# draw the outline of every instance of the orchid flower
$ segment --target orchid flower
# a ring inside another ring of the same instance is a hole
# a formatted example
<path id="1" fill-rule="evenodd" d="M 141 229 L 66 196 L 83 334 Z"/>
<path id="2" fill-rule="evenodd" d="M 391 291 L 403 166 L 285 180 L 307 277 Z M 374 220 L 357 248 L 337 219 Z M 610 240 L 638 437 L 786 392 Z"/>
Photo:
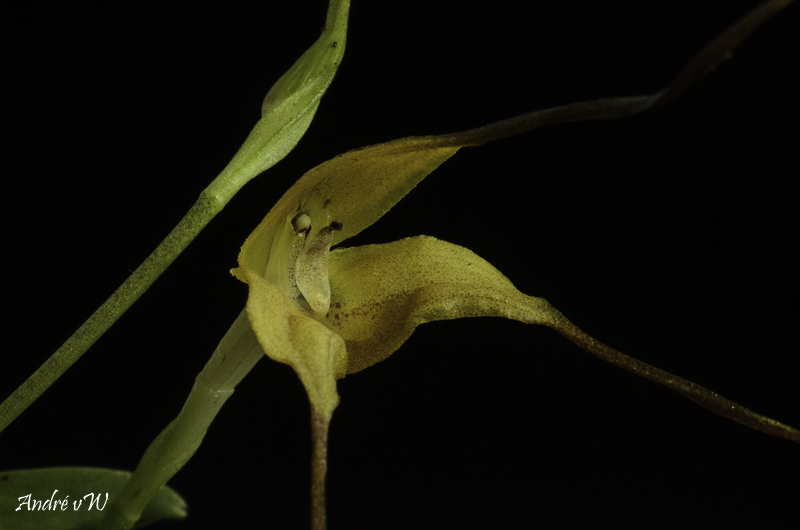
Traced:
<path id="1" fill-rule="evenodd" d="M 396 351 L 420 323 L 465 317 L 498 316 L 550 327 L 598 357 L 686 396 L 714 412 L 751 427 L 800 443 L 799 430 L 753 412 L 700 386 L 618 352 L 584 333 L 545 300 L 525 295 L 491 265 L 467 249 L 425 235 L 386 244 L 330 250 L 373 224 L 423 179 L 464 146 L 478 145 L 550 124 L 579 120 L 617 118 L 644 112 L 670 102 L 717 65 L 747 34 L 783 7 L 774 2 L 752 12 L 700 52 L 666 89 L 650 96 L 584 102 L 527 114 L 464 132 L 440 136 L 412 137 L 351 151 L 313 168 L 285 193 L 241 247 L 239 267 L 231 272 L 250 287 L 246 313 L 261 346 L 268 357 L 291 366 L 298 373 L 311 402 L 314 449 L 312 468 L 312 516 L 314 528 L 324 528 L 324 478 L 327 459 L 327 432 L 333 412 L 339 402 L 335 381 L 384 360 Z"/>
<path id="2" fill-rule="evenodd" d="M 324 486 L 328 425 L 339 400 L 336 380 L 374 365 L 392 355 L 422 322 L 471 316 L 501 316 L 553 328 L 604 359 L 661 383 L 749 425 L 796 441 L 797 431 L 730 402 L 698 386 L 616 352 L 581 332 L 543 299 L 521 294 L 501 272 L 466 248 L 422 235 L 385 244 L 335 248 L 379 219 L 423 178 L 463 147 L 482 144 L 543 125 L 573 120 L 619 117 L 649 110 L 670 100 L 710 68 L 753 27 L 764 20 L 751 14 L 746 24 L 691 64 L 700 69 L 681 76 L 668 90 L 651 97 L 610 100 L 551 109 L 463 133 L 399 140 L 346 153 L 310 171 L 279 201 L 244 244 L 234 276 L 250 285 L 246 311 L 238 318 L 197 381 L 215 388 L 211 399 L 192 389 L 194 412 L 212 419 L 235 385 L 264 354 L 294 367 L 306 389 L 312 408 L 314 442 L 313 477 L 314 523 L 324 525 Z M 268 525 L 273 513 L 261 503 L 270 488 L 290 491 L 295 484 L 275 479 L 274 468 L 258 464 L 285 457 L 273 448 L 275 422 L 256 403 L 253 389 L 271 396 L 270 382 L 251 377 L 250 398 L 238 402 L 247 428 L 239 434 L 224 428 L 208 431 L 224 438 L 236 451 L 205 453 L 204 465 L 193 466 L 210 475 L 215 465 L 225 470 L 217 479 L 192 481 L 217 495 L 227 494 L 225 525 L 239 525 L 240 504 L 251 504 Z M 530 230 L 525 213 L 513 217 L 502 211 L 492 213 L 508 220 L 507 244 L 525 249 Z M 239 478 L 245 471 L 258 478 L 257 501 L 239 503 L 240 497 L 254 488 Z M 526 445 L 533 445 L 534 437 L 548 438 L 554 428 L 541 426 L 534 435 L 526 434 Z M 139 381 L 131 393 L 147 398 L 156 393 Z M 360 452 L 364 440 L 352 437 L 339 445 Z M 183 500 L 173 498 L 169 514 L 183 516 Z M 166 355 L 147 369 L 168 373 Z M 494 369 L 498 352 L 488 352 L 480 361 Z M 183 431 L 188 441 L 196 443 L 205 433 Z M 159 462 L 145 455 L 143 469 L 159 468 Z M 101 445 L 111 428 L 93 431 Z M 192 355 L 182 355 L 178 372 L 183 373 Z M 436 221 L 420 232 L 438 235 Z M 492 484 L 481 484 L 481 496 L 491 495 Z M 239 364 L 224 371 L 231 352 Z M 142 414 L 158 413 L 164 408 L 159 400 L 157 412 L 144 407 Z M 769 2 L 770 9 L 781 8 L 789 2 Z M 527 407 L 549 408 L 547 404 L 530 402 Z M 455 206 L 449 200 L 442 200 L 442 210 Z M 394 369 L 398 364 L 385 363 L 382 368 Z M 247 465 L 229 455 L 242 456 Z M 465 394 L 475 389 L 463 384 Z M 170 388 L 181 386 L 171 378 Z M 216 318 L 220 303 L 214 299 Z M 173 495 L 162 489 L 156 495 Z M 580 399 L 596 399 L 589 393 Z M 182 353 L 196 350 L 183 346 Z M 549 456 L 537 455 L 537 462 Z"/>

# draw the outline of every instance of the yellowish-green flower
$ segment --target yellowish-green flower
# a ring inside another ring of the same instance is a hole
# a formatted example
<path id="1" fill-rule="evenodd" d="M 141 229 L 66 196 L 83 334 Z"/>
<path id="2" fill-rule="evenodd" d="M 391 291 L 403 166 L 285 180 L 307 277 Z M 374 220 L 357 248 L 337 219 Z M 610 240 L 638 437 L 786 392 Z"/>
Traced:
<path id="1" fill-rule="evenodd" d="M 544 125 L 574 121 L 625 117 L 650 110 L 673 100 L 722 61 L 751 32 L 790 2 L 775 0 L 756 9 L 718 37 L 691 60 L 667 88 L 651 96 L 629 97 L 583 102 L 527 114 L 468 131 L 442 136 L 412 137 L 348 152 L 309 171 L 283 196 L 243 245 L 234 275 L 249 285 L 247 314 L 258 341 L 268 356 L 295 368 L 311 400 L 316 442 L 324 445 L 328 423 L 339 400 L 335 381 L 384 359 L 397 350 L 419 324 L 430 321 L 475 316 L 498 316 L 547 325 L 598 357 L 684 395 L 716 413 L 765 432 L 800 442 L 800 431 L 753 412 L 702 387 L 623 354 L 586 335 L 544 300 L 522 294 L 500 272 L 469 250 L 424 235 L 388 244 L 329 250 L 374 223 L 418 183 L 462 147 L 478 145 L 524 132 Z"/>
<path id="2" fill-rule="evenodd" d="M 254 330 L 267 355 L 296 369 L 314 406 L 328 421 L 338 402 L 334 381 L 389 357 L 410 336 L 416 326 L 424 322 L 473 316 L 500 316 L 537 324 L 556 318 L 555 312 L 544 300 L 523 295 L 494 267 L 467 249 L 425 235 L 382 245 L 373 245 L 329 251 L 331 246 L 341 243 L 375 222 L 426 176 L 456 152 L 459 147 L 436 147 L 451 136 L 409 138 L 349 152 L 308 171 L 282 198 L 243 245 L 235 275 L 250 286 L 247 311 Z"/>
<path id="3" fill-rule="evenodd" d="M 419 324 L 431 321 L 480 316 L 497 316 L 549 326 L 586 350 L 622 368 L 670 388 L 721 415 L 771 434 L 800 442 L 799 430 L 758 414 L 700 386 L 625 355 L 586 335 L 544 299 L 521 294 L 503 274 L 469 250 L 428 236 L 412 237 L 391 243 L 329 250 L 374 223 L 424 178 L 460 148 L 517 130 L 515 119 L 479 129 L 450 135 L 404 139 L 348 152 L 307 172 L 277 203 L 243 245 L 234 275 L 250 286 L 246 312 L 255 335 L 268 357 L 293 367 L 305 387 L 312 407 L 312 527 L 325 528 L 325 482 L 328 425 L 339 400 L 335 381 L 385 359 L 395 352 Z M 585 115 L 627 104 L 631 97 L 592 107 Z M 546 110 L 517 120 L 537 122 L 536 115 L 553 116 Z"/>
<path id="4" fill-rule="evenodd" d="M 504 275 L 468 249 L 423 235 L 390 243 L 329 250 L 374 223 L 425 177 L 456 152 L 461 145 L 473 145 L 520 131 L 519 122 L 530 128 L 559 114 L 556 108 L 470 131 L 450 135 L 404 139 L 348 152 L 307 172 L 279 201 L 243 244 L 234 276 L 250 285 L 246 312 L 257 339 L 267 356 L 293 367 L 305 387 L 312 407 L 312 527 L 325 528 L 325 484 L 328 425 L 339 400 L 335 381 L 382 360 L 394 353 L 421 322 L 476 316 L 499 316 L 549 326 L 586 350 L 615 365 L 670 388 L 718 414 L 773 435 L 800 442 L 799 430 L 758 414 L 703 387 L 625 355 L 586 335 L 545 300 L 520 293 Z M 577 109 L 585 117 L 612 114 L 618 107 L 628 113 L 630 100 L 647 109 L 662 93 L 651 98 L 622 98 Z"/>

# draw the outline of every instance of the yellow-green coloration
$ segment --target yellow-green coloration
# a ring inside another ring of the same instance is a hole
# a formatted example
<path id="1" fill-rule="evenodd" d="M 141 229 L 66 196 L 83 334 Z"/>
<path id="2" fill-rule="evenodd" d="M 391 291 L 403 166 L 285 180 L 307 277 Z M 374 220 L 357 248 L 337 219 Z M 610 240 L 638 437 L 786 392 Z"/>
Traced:
<path id="1" fill-rule="evenodd" d="M 206 192 L 213 196 L 221 195 L 227 203 L 227 190 L 233 188 L 237 190 L 253 177 L 271 167 L 292 150 L 308 128 L 323 96 L 332 82 L 345 51 L 349 4 L 349 0 L 331 0 L 325 25 L 321 36 L 273 86 L 266 96 L 262 106 L 262 117 L 232 160 Z"/>
<path id="2" fill-rule="evenodd" d="M 428 148 L 416 138 L 408 138 L 348 152 L 318 166 L 305 174 L 277 203 L 243 245 L 239 258 L 239 265 L 259 272 L 265 271 L 270 260 L 270 253 L 277 250 L 273 245 L 273 240 L 283 227 L 300 212 L 306 212 L 311 217 L 311 238 L 320 229 L 335 221 L 342 224 L 342 229 L 333 235 L 332 245 L 337 245 L 375 222 L 426 176 L 457 151 L 457 147 Z"/>
<path id="3" fill-rule="evenodd" d="M 646 111 L 674 98 L 726 56 L 744 36 L 791 0 L 784 0 L 757 9 L 699 54 L 668 88 L 654 95 L 585 102 L 532 113 L 457 134 L 404 139 L 348 152 L 309 171 L 277 203 L 243 245 L 234 275 L 249 286 L 248 303 L 198 377 L 180 414 L 155 438 L 135 471 L 107 511 L 100 527 L 111 529 L 131 528 L 146 517 L 153 498 L 158 499 L 167 480 L 189 460 L 201 443 L 211 422 L 236 386 L 263 354 L 293 367 L 307 391 L 312 409 L 312 525 L 324 528 L 324 484 L 328 425 L 339 402 L 335 381 L 390 357 L 409 337 L 420 323 L 465 317 L 497 316 L 551 327 L 586 350 L 622 368 L 670 388 L 721 415 L 776 436 L 800 442 L 800 431 L 748 410 L 700 386 L 619 353 L 582 332 L 543 299 L 522 294 L 494 267 L 467 249 L 425 235 L 390 243 L 345 249 L 330 249 L 374 223 L 424 178 L 462 147 L 484 143 L 548 124 L 589 119 L 617 118 Z M 202 195 L 197 205 L 166 242 L 164 257 L 158 253 L 132 276 L 138 294 L 149 286 L 139 278 L 159 273 L 242 184 L 280 159 L 292 148 L 308 126 L 344 52 L 348 0 L 333 0 L 322 37 L 275 85 L 263 102 L 263 117 L 225 171 Z M 97 320 L 107 327 L 132 301 L 125 298 L 127 282 L 120 296 L 102 307 Z M 58 485 L 88 477 L 90 470 L 70 468 L 63 477 L 48 469 L 40 478 L 58 478 Z M 161 517 L 183 516 L 183 500 L 171 498 Z M 21 410 L 18 404 L 0 409 L 0 430 Z M 100 325 L 75 334 L 93 343 Z M 26 480 L 36 479 L 35 470 L 13 475 Z"/>
<path id="4" fill-rule="evenodd" d="M 498 316 L 530 323 L 542 323 L 550 318 L 552 309 L 545 300 L 521 294 L 509 280 L 490 264 L 469 250 L 428 236 L 418 236 L 383 245 L 373 245 L 337 250 L 331 253 L 330 265 L 332 306 L 325 323 L 344 338 L 348 353 L 348 373 L 354 373 L 388 357 L 410 336 L 416 326 L 426 322 L 476 316 Z"/>
<path id="5" fill-rule="evenodd" d="M 268 93 L 262 106 L 262 116 L 230 163 L 202 193 L 190 210 L 156 249 L 97 311 L 26 381 L 7 400 L 0 404 L 0 432 L 6 427 L 90 348 L 94 343 L 153 283 L 171 264 L 210 221 L 248 181 L 274 165 L 293 149 L 308 128 L 323 96 L 331 83 L 345 51 L 349 0 L 331 0 L 322 35 L 274 85 Z"/>
<path id="6" fill-rule="evenodd" d="M 420 181 L 456 152 L 459 146 L 437 147 L 444 140 L 455 140 L 456 135 L 409 138 L 351 151 L 310 170 L 287 192 L 244 243 L 239 258 L 240 267 L 231 272 L 250 286 L 247 310 L 252 326 L 267 356 L 294 367 L 308 392 L 312 406 L 328 420 L 339 400 L 334 380 L 383 360 L 397 350 L 419 324 L 430 321 L 478 316 L 500 316 L 532 323 L 549 323 L 558 314 L 545 300 L 520 294 L 506 277 L 469 250 L 427 236 L 386 244 L 329 251 L 330 246 L 359 233 L 382 216 Z M 320 349 L 316 355 L 311 353 L 314 343 Z"/>
<path id="7" fill-rule="evenodd" d="M 317 233 L 315 237 L 307 244 L 298 258 L 295 270 L 297 286 L 315 316 L 320 317 L 327 315 L 330 305 L 331 294 L 328 270 L 331 241 L 335 227 L 325 227 Z M 342 226 L 337 223 L 336 228 Z"/>
<path id="8" fill-rule="evenodd" d="M 308 393 L 312 406 L 328 420 L 339 401 L 335 386 L 335 380 L 344 376 L 346 368 L 346 353 L 343 339 L 314 319 L 304 315 L 278 287 L 246 269 L 236 269 L 237 277 L 251 286 L 247 309 L 248 316 L 258 339 L 265 352 L 274 360 L 290 365 L 298 374 Z"/>
<path id="9" fill-rule="evenodd" d="M 417 325 L 429 321 L 474 316 L 502 316 L 530 323 L 549 323 L 559 315 L 545 300 L 521 295 L 501 273 L 468 250 L 428 237 L 413 238 L 390 244 L 331 251 L 330 246 L 351 237 L 375 222 L 426 176 L 458 150 L 458 138 L 451 135 L 440 137 L 408 138 L 349 152 L 308 171 L 281 199 L 244 243 L 239 258 L 240 267 L 231 272 L 250 287 L 246 310 L 254 332 L 266 355 L 293 368 L 301 379 L 311 402 L 313 450 L 312 469 L 312 529 L 325 528 L 325 482 L 328 426 L 339 400 L 335 381 L 386 358 L 400 347 Z M 440 147 L 442 140 L 456 145 Z"/>
<path id="10" fill-rule="evenodd" d="M 311 169 L 290 188 L 243 244 L 234 276 L 250 285 L 246 312 L 259 342 L 268 356 L 295 368 L 311 401 L 314 450 L 312 465 L 312 527 L 324 528 L 324 483 L 327 431 L 332 414 L 339 402 L 335 380 L 386 359 L 400 347 L 418 325 L 430 321 L 481 316 L 499 316 L 549 326 L 594 355 L 680 393 L 716 413 L 768 433 L 800 442 L 800 431 L 758 415 L 698 385 L 621 354 L 582 332 L 545 300 L 520 294 L 506 277 L 469 250 L 423 235 L 388 244 L 328 251 L 375 222 L 415 186 L 461 147 L 479 145 L 546 125 L 581 120 L 618 118 L 645 112 L 671 101 L 718 64 L 746 35 L 783 6 L 778 1 L 754 11 L 699 53 L 667 88 L 652 95 L 585 102 L 534 112 L 460 133 L 404 139 L 351 151 Z"/>

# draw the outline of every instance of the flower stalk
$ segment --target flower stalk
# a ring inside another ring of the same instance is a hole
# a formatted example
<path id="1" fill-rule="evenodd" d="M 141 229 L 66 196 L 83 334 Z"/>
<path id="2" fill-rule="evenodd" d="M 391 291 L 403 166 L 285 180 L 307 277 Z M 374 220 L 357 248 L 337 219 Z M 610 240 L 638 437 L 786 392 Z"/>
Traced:
<path id="1" fill-rule="evenodd" d="M 327 469 L 327 459 L 328 431 L 330 420 L 312 406 L 311 411 L 312 450 L 311 469 L 311 530 L 326 530 L 326 511 L 325 507 L 326 495 L 325 485 Z"/>
<path id="2" fill-rule="evenodd" d="M 331 0 L 322 35 L 269 91 L 262 107 L 262 116 L 240 149 L 222 172 L 202 193 L 191 209 L 155 250 L 134 272 L 48 360 L 0 405 L 0 433 L 86 352 L 158 278 L 246 183 L 278 162 L 292 150 L 308 128 L 323 96 L 333 79 L 344 53 L 350 0 Z"/>

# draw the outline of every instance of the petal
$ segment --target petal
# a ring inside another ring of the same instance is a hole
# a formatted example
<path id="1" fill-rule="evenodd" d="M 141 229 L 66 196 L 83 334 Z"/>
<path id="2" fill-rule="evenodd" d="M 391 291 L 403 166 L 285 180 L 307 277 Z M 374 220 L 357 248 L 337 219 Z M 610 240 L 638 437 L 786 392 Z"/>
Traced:
<path id="1" fill-rule="evenodd" d="M 552 309 L 544 299 L 527 296 L 519 292 L 508 279 L 490 264 L 468 249 L 426 236 L 418 236 L 383 245 L 372 245 L 333 251 L 330 256 L 331 309 L 326 318 L 327 325 L 345 339 L 348 355 L 347 373 L 356 372 L 388 357 L 409 337 L 417 325 L 430 321 L 479 316 L 498 316 L 530 323 L 545 323 L 556 317 Z"/>
<path id="2" fill-rule="evenodd" d="M 248 269 L 238 268 L 233 271 L 236 277 L 250 285 L 247 309 L 249 318 L 259 342 L 268 356 L 277 361 L 290 365 L 297 373 L 306 389 L 313 407 L 320 412 L 329 420 L 339 401 L 335 380 L 345 376 L 347 358 L 344 341 L 338 335 L 310 317 L 302 315 L 282 290 Z"/>
<path id="3" fill-rule="evenodd" d="M 318 229 L 336 221 L 343 223 L 345 229 L 334 235 L 332 244 L 336 245 L 356 234 L 376 221 L 420 181 L 461 147 L 481 145 L 548 125 L 586 120 L 622 118 L 653 110 L 673 100 L 717 66 L 753 31 L 792 1 L 766 2 L 723 33 L 693 58 L 668 87 L 650 96 L 625 97 L 588 101 L 532 112 L 465 131 L 437 136 L 413 137 L 351 151 L 318 166 L 307 173 L 289 190 L 246 241 L 239 256 L 239 265 L 261 272 L 265 269 L 274 234 L 287 219 L 304 209 L 312 216 L 312 225 Z"/>
<path id="4" fill-rule="evenodd" d="M 269 259 L 273 238 L 300 212 L 306 212 L 311 218 L 310 238 L 318 231 L 336 221 L 344 227 L 333 235 L 333 246 L 353 236 L 376 221 L 426 176 L 457 151 L 458 147 L 429 147 L 428 143 L 437 137 L 418 138 L 408 138 L 348 152 L 318 166 L 308 172 L 292 186 L 245 242 L 239 256 L 239 265 L 263 274 Z"/>

